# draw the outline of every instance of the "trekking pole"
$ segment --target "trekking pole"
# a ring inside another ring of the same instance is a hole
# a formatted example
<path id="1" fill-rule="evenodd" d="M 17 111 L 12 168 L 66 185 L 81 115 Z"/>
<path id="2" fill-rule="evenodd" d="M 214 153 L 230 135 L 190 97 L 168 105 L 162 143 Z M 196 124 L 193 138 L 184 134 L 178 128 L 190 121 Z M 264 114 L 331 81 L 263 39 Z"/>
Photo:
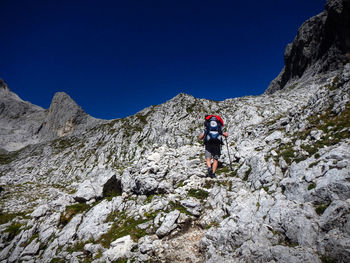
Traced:
<path id="1" fill-rule="evenodd" d="M 228 154 L 230 163 L 230 167 L 231 171 L 233 171 L 232 166 L 231 157 L 230 156 L 228 144 L 227 139 L 227 137 L 225 137 L 225 138 L 227 149 Z"/>

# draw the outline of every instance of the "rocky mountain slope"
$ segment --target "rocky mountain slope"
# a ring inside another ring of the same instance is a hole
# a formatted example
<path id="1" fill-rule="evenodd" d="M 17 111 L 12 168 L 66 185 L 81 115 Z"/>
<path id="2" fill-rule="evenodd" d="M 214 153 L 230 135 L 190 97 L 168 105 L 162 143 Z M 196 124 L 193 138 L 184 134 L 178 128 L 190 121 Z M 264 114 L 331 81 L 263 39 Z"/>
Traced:
<path id="1" fill-rule="evenodd" d="M 68 95 L 63 92 L 57 92 L 53 98 L 49 109 L 45 110 L 40 107 L 24 101 L 16 94 L 12 92 L 4 81 L 0 79 L 0 151 L 12 151 L 20 149 L 29 144 L 33 144 L 57 138 L 72 133 L 80 133 L 85 130 L 104 121 L 93 118 L 84 112 Z"/>
<path id="2" fill-rule="evenodd" d="M 7 123 L 8 130 L 2 129 L 2 148 L 9 150 L 0 152 L 0 262 L 303 262 L 350 262 L 350 62 L 341 67 L 316 74 L 307 74 L 286 84 L 283 88 L 260 96 L 229 99 L 220 102 L 198 99 L 182 93 L 163 104 L 149 107 L 128 118 L 109 121 L 96 120 L 81 113 L 80 107 L 61 93 L 56 95 L 48 111 L 21 100 L 3 84 L 1 92 L 8 94 L 5 101 L 1 95 L 1 123 Z M 228 147 L 224 146 L 217 178 L 206 178 L 203 145 L 197 139 L 203 128 L 203 118 L 206 113 L 216 113 L 223 117 L 228 134 Z M 67 115 L 63 112 L 70 107 L 55 103 L 56 99 L 72 106 Z M 22 134 L 35 134 L 35 130 L 42 134 L 29 140 Z M 79 123 L 78 128 L 71 132 L 70 123 Z M 16 121 L 25 127 L 17 132 Z M 228 153 L 233 161 L 231 169 Z M 327 1 L 329 5 L 340 1 Z M 17 140 L 22 144 L 12 145 Z"/>

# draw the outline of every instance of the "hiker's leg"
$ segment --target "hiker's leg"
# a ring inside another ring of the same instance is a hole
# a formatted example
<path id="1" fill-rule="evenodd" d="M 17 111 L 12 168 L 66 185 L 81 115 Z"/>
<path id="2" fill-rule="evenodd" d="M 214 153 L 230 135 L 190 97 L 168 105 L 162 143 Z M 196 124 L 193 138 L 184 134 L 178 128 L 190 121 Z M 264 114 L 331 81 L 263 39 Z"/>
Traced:
<path id="1" fill-rule="evenodd" d="M 211 168 L 211 158 L 206 158 L 206 163 L 209 169 L 210 166 Z"/>
<path id="2" fill-rule="evenodd" d="M 215 173 L 218 166 L 218 160 L 216 159 L 214 159 L 213 164 L 213 168 L 212 166 L 213 173 Z"/>
<path id="3" fill-rule="evenodd" d="M 212 155 L 206 148 L 205 153 L 205 157 L 206 163 L 208 168 L 211 167 L 211 161 Z"/>

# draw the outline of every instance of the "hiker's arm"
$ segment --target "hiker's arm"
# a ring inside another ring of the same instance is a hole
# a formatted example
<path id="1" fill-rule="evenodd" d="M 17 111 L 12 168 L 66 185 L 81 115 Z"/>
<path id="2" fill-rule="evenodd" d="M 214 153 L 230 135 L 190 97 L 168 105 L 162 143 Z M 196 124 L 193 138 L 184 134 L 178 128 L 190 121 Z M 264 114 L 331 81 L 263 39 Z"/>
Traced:
<path id="1" fill-rule="evenodd" d="M 228 133 L 226 132 L 221 133 L 224 135 L 222 136 L 228 137 Z"/>
<path id="2" fill-rule="evenodd" d="M 199 136 L 199 140 L 203 140 L 204 138 L 204 133 L 203 133 Z"/>

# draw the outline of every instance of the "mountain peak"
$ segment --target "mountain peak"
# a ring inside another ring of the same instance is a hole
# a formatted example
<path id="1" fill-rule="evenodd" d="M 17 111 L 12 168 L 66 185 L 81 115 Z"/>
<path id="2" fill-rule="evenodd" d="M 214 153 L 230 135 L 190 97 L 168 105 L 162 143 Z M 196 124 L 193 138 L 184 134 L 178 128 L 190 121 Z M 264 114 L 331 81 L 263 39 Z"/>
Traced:
<path id="1" fill-rule="evenodd" d="M 75 108 L 79 108 L 82 109 L 80 107 L 67 93 L 63 92 L 57 92 L 55 93 L 50 106 L 49 111 L 53 111 L 56 110 L 57 106 L 59 108 L 69 107 L 67 109 Z"/>
<path id="2" fill-rule="evenodd" d="M 68 134 L 75 130 L 77 126 L 82 124 L 86 124 L 95 118 L 93 118 L 84 111 L 67 93 L 63 92 L 56 92 L 52 100 L 51 104 L 49 108 L 45 123 L 41 132 L 47 137 L 58 136 L 60 137 Z"/>
<path id="3" fill-rule="evenodd" d="M 278 90 L 282 89 L 290 82 L 303 76 L 313 76 L 319 74 L 323 74 L 343 69 L 345 65 L 350 62 L 350 36 L 348 32 L 350 32 L 350 0 L 328 0 L 325 7 L 325 11 L 307 20 L 299 29 L 297 35 L 292 43 L 288 44 L 285 51 L 284 56 L 285 65 L 278 77 L 271 82 L 265 93 L 271 94 Z"/>
<path id="4" fill-rule="evenodd" d="M 195 99 L 195 97 L 193 97 L 193 96 L 186 93 L 180 93 L 171 99 L 169 100 L 171 101 L 176 101 L 174 102 L 183 101 L 185 100 L 185 101 L 189 100 L 191 101 Z"/>

